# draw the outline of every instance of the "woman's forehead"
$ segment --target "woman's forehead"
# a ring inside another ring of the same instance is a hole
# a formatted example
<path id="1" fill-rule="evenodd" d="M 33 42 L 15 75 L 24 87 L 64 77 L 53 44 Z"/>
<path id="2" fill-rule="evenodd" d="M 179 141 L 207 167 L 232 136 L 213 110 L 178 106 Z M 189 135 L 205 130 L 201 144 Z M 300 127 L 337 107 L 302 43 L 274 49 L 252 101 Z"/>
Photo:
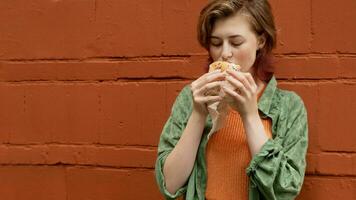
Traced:
<path id="1" fill-rule="evenodd" d="M 215 22 L 214 27 L 212 31 L 211 37 L 230 37 L 241 36 L 249 33 L 252 32 L 250 21 L 246 15 L 240 14 L 236 14 L 230 17 L 218 20 Z"/>

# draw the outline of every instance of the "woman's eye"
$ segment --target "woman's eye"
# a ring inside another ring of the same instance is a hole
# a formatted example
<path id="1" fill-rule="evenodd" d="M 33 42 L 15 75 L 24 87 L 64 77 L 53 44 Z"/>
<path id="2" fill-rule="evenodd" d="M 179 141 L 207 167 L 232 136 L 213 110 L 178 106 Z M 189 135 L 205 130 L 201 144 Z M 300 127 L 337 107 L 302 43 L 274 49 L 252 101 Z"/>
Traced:
<path id="1" fill-rule="evenodd" d="M 214 42 L 216 43 L 212 42 L 211 41 L 211 45 L 216 47 L 221 46 L 222 43 L 218 43 Z"/>
<path id="2" fill-rule="evenodd" d="M 211 45 L 215 47 L 219 47 L 223 45 L 223 43 L 221 42 L 216 42 L 218 41 L 214 42 L 216 41 L 212 42 L 214 41 L 210 42 L 210 46 Z M 230 42 L 230 45 L 234 47 L 237 47 L 243 44 L 243 42 Z"/>
<path id="3" fill-rule="evenodd" d="M 243 44 L 242 43 L 242 42 L 238 43 L 231 43 L 231 45 L 237 47 Z"/>

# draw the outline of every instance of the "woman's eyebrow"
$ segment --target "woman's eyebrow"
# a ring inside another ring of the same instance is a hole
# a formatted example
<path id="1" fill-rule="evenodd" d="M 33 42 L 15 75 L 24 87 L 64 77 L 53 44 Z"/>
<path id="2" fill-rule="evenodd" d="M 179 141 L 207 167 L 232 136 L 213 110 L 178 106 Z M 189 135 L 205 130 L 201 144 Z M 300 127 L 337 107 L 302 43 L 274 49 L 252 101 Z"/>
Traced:
<path id="1" fill-rule="evenodd" d="M 243 37 L 243 36 L 236 34 L 238 35 L 234 35 L 228 37 L 230 38 L 234 38 Z"/>

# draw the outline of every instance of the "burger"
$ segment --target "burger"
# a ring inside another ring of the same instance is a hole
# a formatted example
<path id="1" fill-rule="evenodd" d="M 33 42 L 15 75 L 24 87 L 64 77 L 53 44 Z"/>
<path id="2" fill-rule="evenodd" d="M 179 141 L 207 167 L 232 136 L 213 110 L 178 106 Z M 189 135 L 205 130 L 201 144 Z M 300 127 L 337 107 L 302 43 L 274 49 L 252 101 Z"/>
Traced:
<path id="1" fill-rule="evenodd" d="M 226 73 L 225 71 L 228 69 L 230 69 L 234 71 L 240 71 L 241 67 L 240 66 L 233 63 L 231 63 L 223 61 L 215 61 L 209 65 L 209 72 L 219 70 L 224 73 Z M 227 95 L 219 88 L 213 88 L 205 93 L 206 96 L 216 96 L 218 95 L 224 97 Z M 226 80 L 223 84 L 225 86 L 230 87 L 228 88 L 233 88 L 230 83 L 229 84 Z M 227 99 L 225 100 L 231 101 L 231 99 Z"/>

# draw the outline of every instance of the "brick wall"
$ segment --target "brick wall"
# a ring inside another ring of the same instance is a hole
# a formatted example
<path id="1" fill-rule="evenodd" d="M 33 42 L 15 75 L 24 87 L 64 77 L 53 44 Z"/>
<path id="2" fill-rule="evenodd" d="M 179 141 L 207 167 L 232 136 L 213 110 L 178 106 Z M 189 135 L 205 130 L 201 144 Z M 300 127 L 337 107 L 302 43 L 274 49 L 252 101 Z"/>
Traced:
<path id="1" fill-rule="evenodd" d="M 169 114 L 172 103 L 182 87 L 203 73 L 207 54 L 196 42 L 195 29 L 198 13 L 207 0 L 138 0 L 132 1 L 114 0 L 0 0 L 0 189 L 1 199 L 8 200 L 34 199 L 38 200 L 131 199 L 162 199 L 156 186 L 153 173 L 157 142 L 163 125 Z M 275 52 L 277 70 L 276 75 L 282 88 L 297 91 L 305 101 L 309 116 L 310 142 L 308 152 L 307 176 L 299 199 L 356 199 L 356 136 L 354 131 L 356 104 L 356 0 L 271 0 L 279 31 L 278 47 Z"/>

